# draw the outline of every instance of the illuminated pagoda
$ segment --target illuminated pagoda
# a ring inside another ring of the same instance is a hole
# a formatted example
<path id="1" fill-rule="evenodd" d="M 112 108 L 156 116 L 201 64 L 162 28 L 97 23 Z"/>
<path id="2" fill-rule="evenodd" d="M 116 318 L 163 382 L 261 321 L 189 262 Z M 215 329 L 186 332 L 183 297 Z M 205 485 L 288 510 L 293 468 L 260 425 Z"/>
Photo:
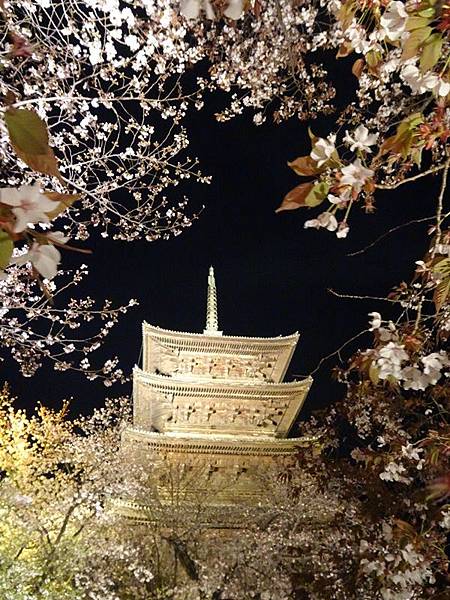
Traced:
<path id="1" fill-rule="evenodd" d="M 204 495 L 213 488 L 212 503 L 220 507 L 261 504 L 264 496 L 264 485 L 260 476 L 271 466 L 280 468 L 295 457 L 300 447 L 311 444 L 311 438 L 288 438 L 289 433 L 298 416 L 312 382 L 311 378 L 290 382 L 282 382 L 299 338 L 299 334 L 266 338 L 223 335 L 218 326 L 217 297 L 214 270 L 210 267 L 208 280 L 206 327 L 202 333 L 175 332 L 143 323 L 143 368 L 135 367 L 133 375 L 133 423 L 123 434 L 123 445 L 145 465 L 168 464 L 201 469 L 202 475 L 194 477 L 196 491 Z M 122 502 L 122 512 L 133 518 L 144 520 L 146 511 L 145 505 L 132 502 Z"/>

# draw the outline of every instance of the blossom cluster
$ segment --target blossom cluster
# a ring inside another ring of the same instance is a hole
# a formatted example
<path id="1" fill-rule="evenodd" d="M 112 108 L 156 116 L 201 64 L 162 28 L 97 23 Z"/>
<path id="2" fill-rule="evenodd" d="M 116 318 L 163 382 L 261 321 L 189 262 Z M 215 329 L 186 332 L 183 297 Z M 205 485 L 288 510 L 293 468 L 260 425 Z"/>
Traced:
<path id="1" fill-rule="evenodd" d="M 98 371 L 78 355 L 84 345 L 63 335 L 65 327 L 85 325 L 91 315 L 111 325 L 128 307 L 112 309 L 110 303 L 95 311 L 90 299 L 71 300 L 69 305 L 51 309 L 49 297 L 66 288 L 64 274 L 59 268 L 62 248 L 78 250 L 78 241 L 86 241 L 93 233 L 128 241 L 166 239 L 190 226 L 194 217 L 188 215 L 188 201 L 181 189 L 170 198 L 168 192 L 190 178 L 207 183 L 195 160 L 186 155 L 188 139 L 181 122 L 190 105 L 198 101 L 205 86 L 200 77 L 191 90 L 182 89 L 180 75 L 202 56 L 191 44 L 177 2 L 91 1 L 54 2 L 22 0 L 0 4 L 2 23 L 0 62 L 1 70 L 0 150 L 2 185 L 0 192 L 0 269 L 3 310 L 1 343 L 20 362 L 23 372 L 31 375 L 47 357 L 59 371 L 75 367 L 92 379 Z M 123 374 L 115 364 L 99 371 L 106 381 L 123 380 Z M 85 348 L 98 347 L 109 330 L 102 327 L 90 345 L 90 331 L 85 331 Z M 61 326 L 51 326 L 51 317 Z M 47 323 L 42 332 L 38 323 Z"/>
<path id="2" fill-rule="evenodd" d="M 372 3 L 348 1 L 329 3 L 330 20 L 329 41 L 337 50 L 337 57 L 355 55 L 353 71 L 358 102 L 347 106 L 338 120 L 339 129 L 325 137 L 312 137 L 312 149 L 310 155 L 297 158 L 289 164 L 298 175 L 314 179 L 299 185 L 288 193 L 278 210 L 290 210 L 302 207 L 316 207 L 327 201 L 329 207 L 317 217 L 306 221 L 305 228 L 322 228 L 336 232 L 337 237 L 346 237 L 349 229 L 349 217 L 353 207 L 361 202 L 368 213 L 373 211 L 375 190 L 396 188 L 406 181 L 414 168 L 420 172 L 413 177 L 427 176 L 430 157 L 434 165 L 431 172 L 444 171 L 448 157 L 447 141 L 450 137 L 450 72 L 447 58 L 450 51 L 448 20 L 448 9 L 433 2 L 409 3 L 394 1 Z"/>
<path id="3" fill-rule="evenodd" d="M 120 368 L 116 357 L 109 359 L 102 365 L 91 365 L 88 359 L 100 347 L 120 317 L 137 304 L 136 300 L 130 300 L 128 304 L 123 306 L 114 306 L 109 300 L 100 305 L 90 297 L 82 298 L 67 298 L 67 294 L 78 286 L 89 272 L 85 264 L 75 271 L 59 270 L 58 275 L 62 286 L 58 290 L 52 280 L 41 282 L 30 276 L 30 267 L 33 263 L 35 269 L 43 265 L 39 261 L 37 266 L 33 261 L 40 258 L 31 249 L 14 258 L 16 264 L 7 269 L 7 273 L 0 282 L 0 295 L 2 306 L 0 313 L 0 326 L 2 333 L 2 345 L 10 351 L 13 358 L 18 364 L 23 375 L 30 377 L 41 367 L 44 361 L 49 362 L 56 371 L 75 370 L 91 380 L 101 378 L 107 387 L 116 382 L 124 382 L 128 379 Z M 82 330 L 89 322 L 89 330 Z M 41 286 L 46 290 L 43 296 Z M 54 246 L 41 246 L 45 248 Z"/>

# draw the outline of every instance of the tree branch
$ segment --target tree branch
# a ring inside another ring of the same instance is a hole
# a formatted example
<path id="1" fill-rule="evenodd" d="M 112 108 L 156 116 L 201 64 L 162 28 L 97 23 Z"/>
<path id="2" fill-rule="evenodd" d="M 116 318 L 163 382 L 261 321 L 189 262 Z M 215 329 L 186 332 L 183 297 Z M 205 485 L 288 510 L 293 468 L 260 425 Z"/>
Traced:
<path id="1" fill-rule="evenodd" d="M 433 167 L 423 172 L 416 175 L 395 183 L 391 184 L 375 184 L 376 189 L 384 189 L 388 190 L 395 189 L 401 186 L 410 182 L 418 180 L 431 174 L 436 173 L 446 168 L 447 162 L 446 164 Z"/>

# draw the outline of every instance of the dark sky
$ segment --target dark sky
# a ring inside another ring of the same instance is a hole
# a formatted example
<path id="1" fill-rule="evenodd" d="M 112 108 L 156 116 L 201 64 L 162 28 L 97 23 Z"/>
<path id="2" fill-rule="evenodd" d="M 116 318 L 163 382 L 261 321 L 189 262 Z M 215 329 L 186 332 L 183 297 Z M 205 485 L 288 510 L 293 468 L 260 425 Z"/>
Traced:
<path id="1" fill-rule="evenodd" d="M 359 249 L 390 228 L 412 219 L 432 215 L 435 181 L 427 180 L 400 188 L 397 192 L 378 193 L 377 213 L 367 216 L 359 208 L 353 212 L 349 237 L 338 240 L 332 232 L 303 230 L 303 222 L 317 213 L 317 209 L 274 214 L 285 193 L 301 180 L 287 167 L 286 162 L 310 151 L 306 124 L 294 119 L 285 124 L 254 126 L 250 114 L 220 125 L 211 117 L 220 99 L 214 97 L 204 109 L 189 116 L 188 127 L 191 140 L 190 155 L 198 155 L 203 173 L 214 176 L 211 185 L 190 184 L 184 189 L 192 200 L 192 209 L 206 205 L 199 219 L 179 237 L 167 241 L 130 243 L 102 240 L 89 244 L 95 253 L 86 259 L 92 270 L 81 291 L 100 300 L 107 297 L 120 304 L 134 296 L 141 305 L 127 314 L 114 329 L 104 346 L 105 355 L 119 355 L 124 370 L 129 371 L 139 359 L 142 320 L 174 330 L 202 332 L 205 318 L 207 270 L 210 264 L 215 266 L 219 303 L 219 325 L 226 335 L 273 336 L 298 331 L 302 334 L 286 378 L 307 375 L 316 368 L 321 358 L 333 351 L 367 325 L 367 312 L 378 310 L 387 316 L 393 316 L 391 304 L 338 299 L 327 293 L 327 287 L 351 294 L 385 296 L 394 285 L 411 276 L 414 260 L 420 259 L 427 245 L 426 224 L 407 227 L 388 237 L 362 255 L 347 257 L 348 253 Z M 86 412 L 102 404 L 104 398 L 129 393 L 132 385 L 107 388 L 100 382 L 87 382 L 78 375 L 42 369 L 32 379 L 23 379 L 12 361 L 5 361 L 3 373 L 22 405 L 32 406 L 39 400 L 48 405 L 58 405 L 63 398 L 73 397 L 72 410 Z M 338 363 L 336 357 L 324 364 L 317 373 L 303 414 L 340 398 L 344 389 L 330 380 L 330 369 Z M 315 132 L 325 135 L 333 125 L 333 117 L 312 124 Z M 362 347 L 371 340 L 368 335 L 352 347 Z M 77 263 L 79 255 L 69 258 L 62 259 Z"/>

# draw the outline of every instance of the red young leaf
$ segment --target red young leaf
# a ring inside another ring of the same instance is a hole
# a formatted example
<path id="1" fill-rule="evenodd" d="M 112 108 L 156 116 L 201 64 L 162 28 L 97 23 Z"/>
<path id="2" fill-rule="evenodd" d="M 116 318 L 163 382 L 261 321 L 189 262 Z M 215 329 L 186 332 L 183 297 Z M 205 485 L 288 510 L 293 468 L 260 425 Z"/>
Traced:
<path id="1" fill-rule="evenodd" d="M 314 176 L 320 173 L 321 169 L 317 167 L 317 163 L 308 155 L 307 156 L 303 156 L 296 158 L 293 162 L 288 162 L 288 166 L 295 171 L 295 173 L 301 176 Z"/>
<path id="2" fill-rule="evenodd" d="M 305 200 L 311 190 L 314 186 L 314 182 L 309 182 L 300 184 L 291 190 L 284 198 L 281 205 L 276 211 L 277 212 L 288 210 L 294 210 L 306 205 L 305 204 Z"/>

